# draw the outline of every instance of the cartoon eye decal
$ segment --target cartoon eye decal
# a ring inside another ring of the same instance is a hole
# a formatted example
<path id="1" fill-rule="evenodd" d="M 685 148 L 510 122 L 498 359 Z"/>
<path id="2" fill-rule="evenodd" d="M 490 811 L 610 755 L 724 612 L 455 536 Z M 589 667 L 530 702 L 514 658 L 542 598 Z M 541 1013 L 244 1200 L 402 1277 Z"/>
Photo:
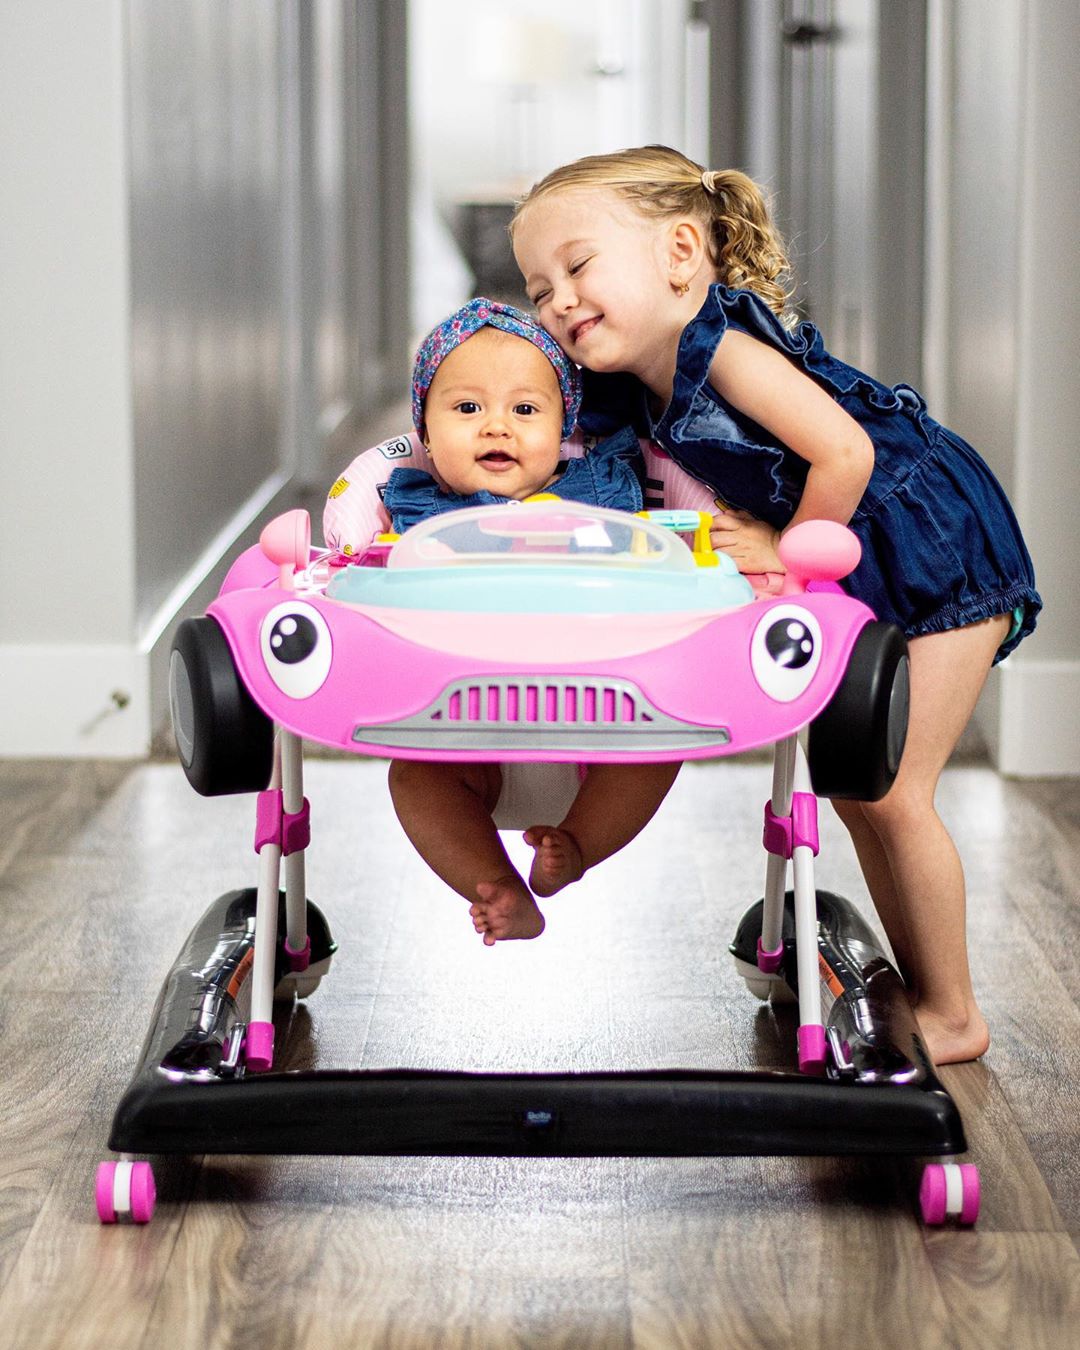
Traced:
<path id="1" fill-rule="evenodd" d="M 313 607 L 298 601 L 288 601 L 275 606 L 263 619 L 260 637 L 261 651 L 266 669 L 279 689 L 293 699 L 304 699 L 314 694 L 326 680 L 332 662 L 332 642 L 325 618 Z"/>
<path id="2" fill-rule="evenodd" d="M 782 604 L 770 608 L 756 628 L 751 641 L 751 665 L 756 682 L 769 697 L 781 702 L 789 702 L 799 697 L 809 686 L 819 665 L 822 648 L 821 630 L 817 620 L 810 612 L 795 604 Z"/>

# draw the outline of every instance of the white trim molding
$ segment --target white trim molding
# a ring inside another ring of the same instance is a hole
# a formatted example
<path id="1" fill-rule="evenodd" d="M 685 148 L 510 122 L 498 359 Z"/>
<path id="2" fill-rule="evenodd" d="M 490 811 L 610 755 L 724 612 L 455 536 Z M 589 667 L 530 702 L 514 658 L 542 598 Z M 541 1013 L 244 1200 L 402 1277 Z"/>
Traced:
<path id="1" fill-rule="evenodd" d="M 1002 774 L 1019 778 L 1080 776 L 1080 659 L 1022 660 L 1019 654 L 994 670 L 977 713 L 977 721 L 987 740 L 993 762 Z"/>
<path id="2" fill-rule="evenodd" d="M 295 488 L 285 471 L 272 475 L 256 490 L 210 542 L 149 621 L 139 641 L 128 644 L 0 644 L 0 758 L 122 758 L 146 756 L 168 715 L 168 664 L 173 632 L 183 616 L 202 613 L 217 593 L 229 566 L 241 550 L 255 543 L 264 523 L 294 504 Z"/>
<path id="3" fill-rule="evenodd" d="M 149 659 L 133 645 L 0 644 L 0 685 L 4 692 L 0 705 L 0 757 L 124 758 L 144 756 L 149 750 L 151 738 Z"/>

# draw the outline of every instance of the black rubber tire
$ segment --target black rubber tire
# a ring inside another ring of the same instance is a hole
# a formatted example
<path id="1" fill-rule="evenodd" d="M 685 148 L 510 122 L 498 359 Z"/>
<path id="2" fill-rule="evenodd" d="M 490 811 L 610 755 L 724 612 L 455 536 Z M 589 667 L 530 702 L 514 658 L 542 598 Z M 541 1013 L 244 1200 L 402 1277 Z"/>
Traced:
<path id="1" fill-rule="evenodd" d="M 218 623 L 210 616 L 181 621 L 171 648 L 169 680 L 170 708 L 178 754 L 189 782 L 204 797 L 259 791 L 269 784 L 273 761 L 273 723 L 256 705 L 238 675 L 229 645 Z"/>
<path id="2" fill-rule="evenodd" d="M 820 797 L 869 801 L 879 801 L 890 789 L 898 771 L 907 730 L 909 703 L 908 645 L 901 631 L 893 624 L 871 620 L 858 635 L 842 681 L 829 704 L 810 725 L 807 755 L 813 791 Z"/>

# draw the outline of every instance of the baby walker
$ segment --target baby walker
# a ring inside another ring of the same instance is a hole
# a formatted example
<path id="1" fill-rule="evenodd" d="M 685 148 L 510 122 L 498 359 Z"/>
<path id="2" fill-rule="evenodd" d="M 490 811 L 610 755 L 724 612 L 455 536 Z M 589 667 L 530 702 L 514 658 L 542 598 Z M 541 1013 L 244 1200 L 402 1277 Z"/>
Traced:
<path id="1" fill-rule="evenodd" d="M 928 1059 L 901 979 L 850 902 L 814 886 L 818 796 L 881 797 L 895 778 L 907 724 L 907 664 L 905 639 L 834 584 L 858 562 L 858 543 L 844 527 L 811 521 L 786 535 L 781 553 L 789 574 L 782 596 L 756 600 L 729 560 L 709 549 L 707 515 L 654 511 L 637 516 L 564 502 L 539 501 L 447 513 L 349 559 L 312 548 L 306 511 L 281 516 L 234 565 L 207 616 L 180 624 L 171 659 L 171 705 L 178 750 L 188 778 L 201 793 L 256 792 L 257 886 L 223 893 L 196 924 L 163 984 L 135 1074 L 116 1110 L 108 1146 L 121 1158 L 98 1165 L 95 1196 L 101 1222 L 150 1221 L 156 1199 L 151 1165 L 136 1154 L 603 1155 L 955 1155 L 967 1149 L 959 1113 Z M 412 758 L 604 761 L 714 757 L 772 743 L 775 764 L 762 835 L 768 863 L 763 897 L 743 914 L 729 952 L 757 998 L 798 1001 L 797 1071 L 517 1073 L 275 1069 L 273 1001 L 309 997 L 327 973 L 336 947 L 324 915 L 305 895 L 310 808 L 303 789 L 302 736 L 368 754 Z M 976 1222 L 980 1188 L 976 1166 L 932 1163 L 924 1169 L 919 1202 L 926 1223 Z M 716 672 L 710 682 L 678 678 L 686 670 Z M 559 615 L 537 638 L 537 615 Z"/>

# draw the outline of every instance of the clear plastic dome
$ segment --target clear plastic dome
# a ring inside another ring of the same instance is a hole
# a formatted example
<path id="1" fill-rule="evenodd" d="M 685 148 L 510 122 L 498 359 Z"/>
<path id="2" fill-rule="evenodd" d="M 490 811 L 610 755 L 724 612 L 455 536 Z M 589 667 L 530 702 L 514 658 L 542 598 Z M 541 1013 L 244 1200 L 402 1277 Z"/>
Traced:
<path id="1" fill-rule="evenodd" d="M 667 528 L 622 512 L 559 500 L 467 508 L 439 515 L 410 528 L 393 547 L 387 564 L 390 569 L 470 565 L 579 564 L 656 569 L 667 572 L 694 572 L 696 566 L 691 551 L 681 539 Z"/>

